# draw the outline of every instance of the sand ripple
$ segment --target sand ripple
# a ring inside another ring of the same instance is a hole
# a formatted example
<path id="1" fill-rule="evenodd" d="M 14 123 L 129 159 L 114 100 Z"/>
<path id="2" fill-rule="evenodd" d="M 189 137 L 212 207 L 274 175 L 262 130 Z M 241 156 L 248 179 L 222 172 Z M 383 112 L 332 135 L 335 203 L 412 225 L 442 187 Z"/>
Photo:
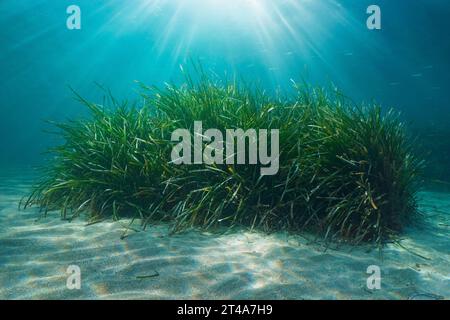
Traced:
<path id="1" fill-rule="evenodd" d="M 427 192 L 421 194 L 422 209 L 426 215 L 426 221 L 419 226 L 409 229 L 401 243 L 403 247 L 396 245 L 388 245 L 381 260 L 378 252 L 367 247 L 330 249 L 325 252 L 321 244 L 311 243 L 302 237 L 280 233 L 268 235 L 243 230 L 221 235 L 196 232 L 188 232 L 180 235 L 168 236 L 168 227 L 163 225 L 151 227 L 144 232 L 131 232 L 126 239 L 120 239 L 127 221 L 114 222 L 108 221 L 88 226 L 82 218 L 70 223 L 59 220 L 57 212 L 41 220 L 36 210 L 18 211 L 17 202 L 30 186 L 30 176 L 19 179 L 13 175 L 3 175 L 0 185 L 0 298 L 5 299 L 200 299 L 400 299 L 423 297 L 422 293 L 432 294 L 436 297 L 450 298 L 450 194 Z M 366 286 L 366 270 L 369 265 L 380 265 L 382 274 L 382 290 L 368 290 Z M 69 265 L 78 265 L 81 269 L 81 290 L 66 289 L 66 270 Z"/>

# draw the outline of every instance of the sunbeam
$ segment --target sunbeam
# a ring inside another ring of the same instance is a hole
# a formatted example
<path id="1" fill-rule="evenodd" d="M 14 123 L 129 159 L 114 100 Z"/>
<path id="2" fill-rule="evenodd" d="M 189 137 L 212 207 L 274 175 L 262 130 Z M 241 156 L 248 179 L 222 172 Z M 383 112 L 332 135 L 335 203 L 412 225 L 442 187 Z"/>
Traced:
<path id="1" fill-rule="evenodd" d="M 191 49 L 195 43 L 212 43 L 220 36 L 221 43 L 232 51 L 232 46 L 242 38 L 245 42 L 257 46 L 266 57 L 266 61 L 275 60 L 269 55 L 281 48 L 278 39 L 288 37 L 290 46 L 302 50 L 305 46 L 312 45 L 310 39 L 315 38 L 319 43 L 325 34 L 320 34 L 325 28 L 319 26 L 333 23 L 333 19 L 319 24 L 321 17 L 326 16 L 338 17 L 343 15 L 343 10 L 333 1 L 322 2 L 307 0 L 296 1 L 292 0 L 277 1 L 263 0 L 176 0 L 172 1 L 158 0 L 141 0 L 140 6 L 136 6 L 136 14 L 132 15 L 135 23 L 149 24 L 163 16 L 165 23 L 160 23 L 159 35 L 154 45 L 158 48 L 158 57 L 169 53 L 174 60 L 182 59 L 184 55 L 189 55 Z M 341 22 L 338 18 L 334 21 Z"/>

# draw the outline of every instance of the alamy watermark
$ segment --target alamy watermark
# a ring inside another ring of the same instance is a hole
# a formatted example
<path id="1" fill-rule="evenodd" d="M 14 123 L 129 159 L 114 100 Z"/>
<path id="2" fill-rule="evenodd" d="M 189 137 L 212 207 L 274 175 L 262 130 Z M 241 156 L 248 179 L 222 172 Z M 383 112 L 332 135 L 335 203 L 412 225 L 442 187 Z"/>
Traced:
<path id="1" fill-rule="evenodd" d="M 371 290 L 380 290 L 381 288 L 381 270 L 379 266 L 375 265 L 371 265 L 367 267 L 366 273 L 371 275 L 367 278 L 366 284 L 368 289 Z"/>
<path id="2" fill-rule="evenodd" d="M 67 29 L 72 30 L 80 30 L 81 28 L 81 10 L 79 6 L 75 5 L 71 5 L 67 7 L 66 12 L 69 16 L 67 18 L 66 23 Z"/>
<path id="3" fill-rule="evenodd" d="M 377 5 L 370 5 L 367 9 L 366 13 L 370 15 L 367 20 L 366 23 L 368 29 L 371 30 L 380 30 L 381 28 L 381 8 Z"/>
<path id="4" fill-rule="evenodd" d="M 187 129 L 177 129 L 172 133 L 171 140 L 179 143 L 174 146 L 171 153 L 171 163 L 176 165 L 205 164 L 226 164 L 230 165 L 237 164 L 250 164 L 252 165 L 261 164 L 260 175 L 274 175 L 278 173 L 279 167 L 279 129 L 270 129 L 270 155 L 268 151 L 269 144 L 268 141 L 268 129 L 249 129 L 245 131 L 242 129 L 225 129 L 225 140 L 222 132 L 217 129 L 209 129 L 203 132 L 203 128 L 202 121 L 194 121 L 194 134 L 192 139 L 191 132 Z"/>
<path id="5" fill-rule="evenodd" d="M 66 272 L 69 276 L 67 277 L 66 284 L 67 289 L 72 290 L 77 290 L 81 289 L 81 270 L 79 266 L 77 265 L 71 265 L 67 268 Z"/>

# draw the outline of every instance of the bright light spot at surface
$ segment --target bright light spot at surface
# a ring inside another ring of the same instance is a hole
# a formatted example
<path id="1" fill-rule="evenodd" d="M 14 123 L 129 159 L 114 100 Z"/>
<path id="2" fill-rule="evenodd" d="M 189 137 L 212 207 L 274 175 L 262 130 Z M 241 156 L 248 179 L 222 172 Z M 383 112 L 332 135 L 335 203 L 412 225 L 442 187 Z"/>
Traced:
<path id="1" fill-rule="evenodd" d="M 145 55 L 160 65 L 164 64 L 165 74 L 170 73 L 190 60 L 203 61 L 205 66 L 222 70 L 228 66 L 230 72 L 252 74 L 257 70 L 267 79 L 275 84 L 300 74 L 305 66 L 321 64 L 327 68 L 334 68 L 330 58 L 326 56 L 329 45 L 335 45 L 339 40 L 334 33 L 336 26 L 344 27 L 351 33 L 357 24 L 344 8 L 335 0 L 318 1 L 310 0 L 139 0 L 116 8 L 121 11 L 114 18 L 114 26 L 121 25 L 117 30 L 123 33 L 133 34 L 137 31 L 146 41 L 136 54 Z M 317 72 L 321 74 L 330 74 L 326 72 Z"/>
<path id="2" fill-rule="evenodd" d="M 336 7 L 334 0 L 328 1 L 327 8 L 319 4 L 322 1 L 302 0 L 163 0 L 141 0 L 141 5 L 137 8 L 139 16 L 146 15 L 145 20 L 150 24 L 163 13 L 167 19 L 163 29 L 159 31 L 161 50 L 172 39 L 177 38 L 178 43 L 187 46 L 194 41 L 206 36 L 211 39 L 219 37 L 221 41 L 234 40 L 243 37 L 251 38 L 266 47 L 272 45 L 275 39 L 283 37 L 297 42 L 301 40 L 302 33 L 308 28 L 310 32 L 318 30 L 319 20 L 325 8 L 330 12 L 330 7 Z"/>
<path id="3" fill-rule="evenodd" d="M 167 56 L 167 48 L 171 47 L 171 58 L 178 58 L 189 52 L 194 43 L 227 45 L 227 53 L 232 55 L 233 47 L 241 45 L 239 52 L 243 51 L 242 46 L 256 45 L 261 52 L 279 49 L 283 46 L 289 51 L 289 46 L 301 50 L 316 45 L 312 42 L 324 41 L 329 34 L 330 27 L 325 24 L 336 23 L 342 23 L 342 9 L 334 0 L 324 1 L 300 0 L 154 0 L 140 0 L 141 5 L 136 7 L 136 11 L 142 24 L 147 24 L 148 29 L 155 28 L 152 24 L 157 19 L 162 21 L 158 27 L 158 36 L 155 44 L 162 55 Z"/>

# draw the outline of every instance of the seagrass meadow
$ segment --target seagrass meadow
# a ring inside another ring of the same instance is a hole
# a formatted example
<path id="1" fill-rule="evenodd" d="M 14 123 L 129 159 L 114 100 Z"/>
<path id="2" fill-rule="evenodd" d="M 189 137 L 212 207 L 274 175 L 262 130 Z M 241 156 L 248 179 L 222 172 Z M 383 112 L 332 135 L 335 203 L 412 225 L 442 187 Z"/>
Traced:
<path id="1" fill-rule="evenodd" d="M 55 124 L 64 143 L 50 150 L 54 160 L 44 166 L 42 178 L 34 187 L 31 195 L 23 201 L 23 207 L 38 206 L 45 213 L 52 210 L 60 210 L 62 218 L 70 220 L 87 212 L 92 222 L 108 217 L 128 217 L 140 219 L 144 228 L 159 221 L 170 222 L 173 233 L 195 228 L 211 230 L 241 226 L 269 232 L 284 230 L 295 232 L 305 230 L 318 234 L 326 241 L 369 242 L 381 245 L 386 241 L 395 238 L 417 215 L 416 193 L 419 186 L 422 163 L 414 153 L 412 139 L 395 111 L 384 111 L 377 105 L 356 105 L 334 88 L 328 90 L 295 83 L 290 93 L 267 94 L 262 88 L 234 81 L 221 81 L 202 72 L 194 77 L 187 73 L 183 85 L 166 84 L 162 87 L 151 87 L 140 84 L 140 103 L 119 102 L 109 92 L 104 104 L 92 103 L 77 95 L 79 102 L 89 109 L 90 117 Z M 275 175 L 260 176 L 260 164 L 212 164 L 174 165 L 170 157 L 172 148 L 171 133 L 180 127 L 191 130 L 195 121 L 202 121 L 204 127 L 220 129 L 233 128 L 280 129 L 279 172 Z"/>

